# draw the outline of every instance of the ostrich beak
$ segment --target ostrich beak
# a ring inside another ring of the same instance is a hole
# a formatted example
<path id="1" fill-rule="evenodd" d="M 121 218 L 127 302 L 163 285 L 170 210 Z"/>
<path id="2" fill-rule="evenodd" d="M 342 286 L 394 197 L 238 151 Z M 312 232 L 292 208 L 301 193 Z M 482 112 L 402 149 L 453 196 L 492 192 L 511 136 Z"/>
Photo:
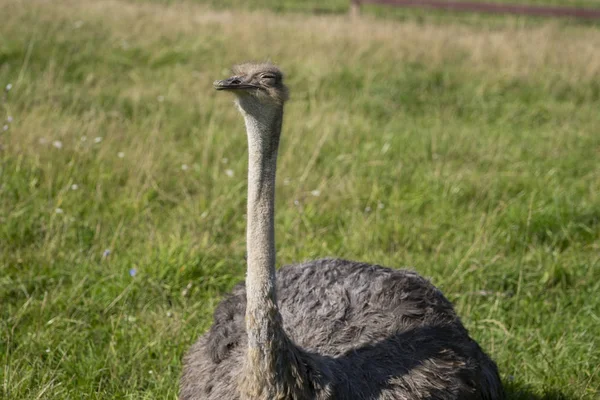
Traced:
<path id="1" fill-rule="evenodd" d="M 251 84 L 245 83 L 239 76 L 235 76 L 222 80 L 218 80 L 213 83 L 214 88 L 217 90 L 236 90 L 253 89 L 257 87 Z"/>

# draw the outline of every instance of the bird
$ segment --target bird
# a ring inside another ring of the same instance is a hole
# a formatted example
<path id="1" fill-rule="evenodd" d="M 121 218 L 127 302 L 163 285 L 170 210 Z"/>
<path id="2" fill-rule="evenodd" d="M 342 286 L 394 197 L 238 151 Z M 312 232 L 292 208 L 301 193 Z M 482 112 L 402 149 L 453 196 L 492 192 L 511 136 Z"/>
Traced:
<path id="1" fill-rule="evenodd" d="M 274 224 L 276 167 L 285 104 L 289 96 L 282 71 L 275 64 L 247 62 L 234 66 L 230 78 L 214 81 L 215 90 L 234 94 L 235 103 L 244 118 L 248 142 L 247 253 L 247 272 L 245 281 L 235 286 L 215 309 L 213 326 L 189 349 L 184 358 L 179 400 L 394 400 L 503 400 L 505 395 L 496 364 L 469 335 L 449 300 L 427 279 L 410 269 L 396 269 L 368 263 L 329 258 L 276 268 Z"/>

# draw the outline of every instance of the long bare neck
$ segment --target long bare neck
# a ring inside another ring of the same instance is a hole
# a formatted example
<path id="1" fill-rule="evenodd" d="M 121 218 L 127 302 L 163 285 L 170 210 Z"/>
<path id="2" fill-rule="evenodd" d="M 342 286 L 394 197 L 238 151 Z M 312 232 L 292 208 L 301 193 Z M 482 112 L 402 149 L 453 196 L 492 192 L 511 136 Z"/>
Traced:
<path id="1" fill-rule="evenodd" d="M 287 336 L 284 330 L 276 298 L 274 218 L 275 204 L 275 185 L 277 154 L 282 123 L 283 111 L 282 106 L 263 109 L 253 109 L 251 104 L 241 104 L 240 108 L 245 119 L 248 138 L 249 152 L 247 229 L 247 267 L 246 290 L 247 295 L 246 316 L 246 327 L 248 338 L 248 345 L 243 375 L 240 382 L 240 394 L 242 399 L 265 400 L 294 399 L 315 399 L 314 390 L 319 385 L 312 376 L 319 376 L 313 372 L 312 364 Z"/>
<path id="2" fill-rule="evenodd" d="M 271 341 L 279 339 L 279 336 L 284 334 L 281 324 L 281 319 L 277 306 L 275 288 L 275 249 L 274 226 L 276 164 L 283 109 L 279 108 L 268 113 L 259 115 L 244 113 L 248 137 L 249 153 L 247 223 L 247 297 L 246 320 L 249 348 L 263 353 L 270 351 Z"/>

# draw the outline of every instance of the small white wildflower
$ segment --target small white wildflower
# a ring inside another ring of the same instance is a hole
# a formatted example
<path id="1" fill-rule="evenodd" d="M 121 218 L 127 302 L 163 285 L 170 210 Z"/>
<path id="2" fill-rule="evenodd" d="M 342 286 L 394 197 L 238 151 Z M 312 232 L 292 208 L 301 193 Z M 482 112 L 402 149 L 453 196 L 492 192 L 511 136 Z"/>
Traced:
<path id="1" fill-rule="evenodd" d="M 152 372 L 154 371 L 150 370 L 149 369 L 148 374 L 152 375 L 154 373 Z"/>
<path id="2" fill-rule="evenodd" d="M 208 211 L 205 211 L 201 213 L 200 218 L 203 219 L 207 217 L 208 215 Z"/>
<path id="3" fill-rule="evenodd" d="M 82 136 L 80 140 L 83 142 L 87 141 L 87 137 L 86 136 Z"/>
<path id="4" fill-rule="evenodd" d="M 109 249 L 105 249 L 102 256 L 104 258 L 108 257 L 111 253 L 111 250 Z"/>
<path id="5" fill-rule="evenodd" d="M 7 118 L 7 122 L 10 123 L 13 121 L 13 117 L 12 116 L 8 116 Z"/>
<path id="6" fill-rule="evenodd" d="M 369 206 L 367 206 L 364 211 L 367 213 L 371 212 L 371 207 Z"/>
<path id="7" fill-rule="evenodd" d="M 165 97 L 161 95 L 157 97 L 158 102 L 164 102 L 165 98 Z"/>
<path id="8" fill-rule="evenodd" d="M 297 200 L 294 200 L 294 205 L 299 206 L 300 204 L 299 200 L 295 199 Z"/>
<path id="9" fill-rule="evenodd" d="M 133 316 L 127 316 L 127 321 L 131 323 L 136 322 L 137 318 Z"/>
<path id="10" fill-rule="evenodd" d="M 82 27 L 84 23 L 82 22 L 84 21 L 79 20 L 74 23 L 74 27 L 78 29 Z"/>
<path id="11" fill-rule="evenodd" d="M 46 348 L 45 352 L 48 353 L 50 353 L 51 350 L 48 348 Z"/>
<path id="12" fill-rule="evenodd" d="M 55 140 L 52 144 L 55 148 L 60 149 L 64 146 L 63 145 L 61 141 Z"/>
<path id="13" fill-rule="evenodd" d="M 225 169 L 225 174 L 229 177 L 233 177 L 234 175 L 234 174 L 233 170 L 229 169 L 227 169 L 226 171 Z"/>
<path id="14" fill-rule="evenodd" d="M 118 158 L 122 158 L 120 159 L 124 158 L 125 154 L 124 152 L 118 152 L 117 154 Z"/>
<path id="15" fill-rule="evenodd" d="M 103 138 L 99 136 L 95 138 L 94 141 L 96 143 L 100 143 L 103 139 Z"/>
<path id="16" fill-rule="evenodd" d="M 182 164 L 181 167 L 181 168 L 183 171 L 187 171 L 189 168 L 190 167 L 186 164 Z"/>
<path id="17" fill-rule="evenodd" d="M 55 211 L 56 214 L 63 214 L 63 212 L 64 212 L 62 208 L 56 208 Z"/>
<path id="18" fill-rule="evenodd" d="M 320 196 L 320 190 L 312 190 L 311 193 L 312 196 L 316 197 Z"/>
<path id="19" fill-rule="evenodd" d="M 9 128 L 10 127 L 6 124 L 4 124 L 2 129 L 4 130 L 2 131 L 7 131 Z"/>
<path id="20" fill-rule="evenodd" d="M 384 209 L 385 207 L 385 206 L 382 202 L 378 202 L 378 208 L 380 209 Z"/>
<path id="21" fill-rule="evenodd" d="M 11 90 L 13 86 L 11 83 L 10 83 L 6 85 L 5 89 L 7 92 Z"/>
<path id="22" fill-rule="evenodd" d="M 171 318 L 173 315 L 171 311 L 168 311 L 166 315 L 167 315 L 167 317 Z"/>
<path id="23" fill-rule="evenodd" d="M 183 289 L 181 293 L 182 295 L 182 297 L 186 297 L 191 289 L 192 288 L 192 284 L 193 283 L 189 282 L 185 289 Z"/>
<path id="24" fill-rule="evenodd" d="M 79 189 L 77 188 L 79 188 L 77 184 L 72 184 L 71 186 L 71 190 L 75 191 Z"/>
<path id="25" fill-rule="evenodd" d="M 290 178 L 286 177 L 284 180 L 284 185 L 286 185 L 286 186 L 290 184 L 291 181 Z"/>

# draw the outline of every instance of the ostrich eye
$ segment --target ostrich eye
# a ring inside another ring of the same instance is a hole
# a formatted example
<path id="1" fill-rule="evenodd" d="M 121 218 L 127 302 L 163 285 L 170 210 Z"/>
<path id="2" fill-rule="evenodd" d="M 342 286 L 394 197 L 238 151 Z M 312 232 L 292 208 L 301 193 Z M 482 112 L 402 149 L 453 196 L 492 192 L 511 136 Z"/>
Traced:
<path id="1" fill-rule="evenodd" d="M 276 81 L 276 76 L 273 74 L 265 74 L 261 75 L 261 77 L 262 80 L 271 81 Z"/>

